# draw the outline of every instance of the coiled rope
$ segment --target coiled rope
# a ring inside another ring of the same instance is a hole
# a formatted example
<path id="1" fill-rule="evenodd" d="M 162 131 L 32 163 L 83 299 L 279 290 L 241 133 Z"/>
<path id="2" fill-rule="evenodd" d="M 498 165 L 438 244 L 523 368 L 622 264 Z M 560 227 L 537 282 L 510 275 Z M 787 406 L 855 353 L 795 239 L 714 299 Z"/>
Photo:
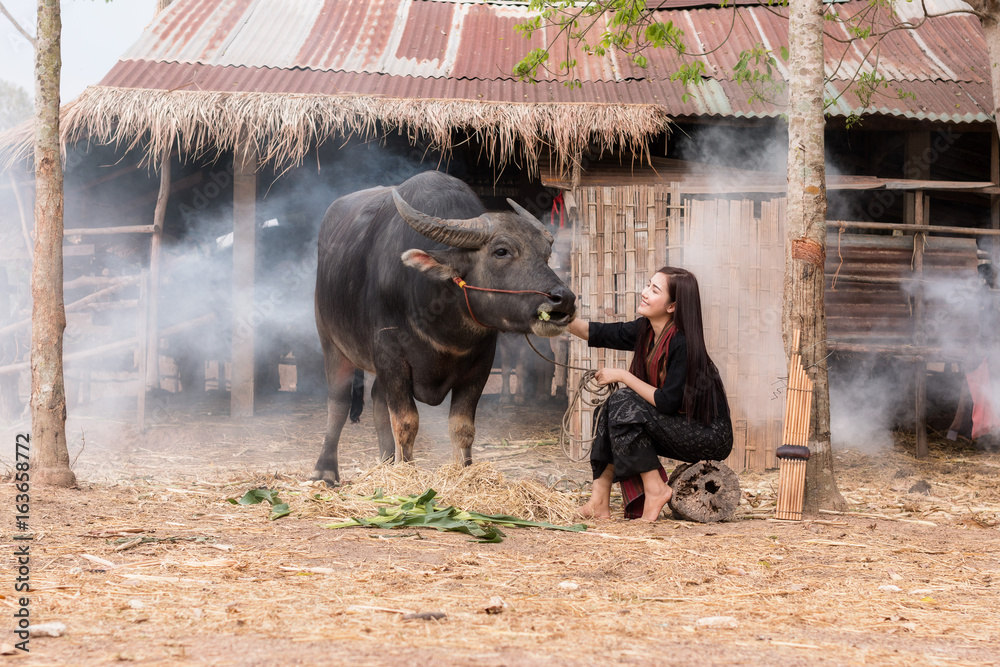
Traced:
<path id="1" fill-rule="evenodd" d="M 589 458 L 592 444 L 596 436 L 585 438 L 576 438 L 570 435 L 571 429 L 571 418 L 578 404 L 592 407 L 596 407 L 595 418 L 595 424 L 608 399 L 618 388 L 617 383 L 602 385 L 596 381 L 596 371 L 590 369 L 563 364 L 547 357 L 535 348 L 527 334 L 524 334 L 529 346 L 538 356 L 555 365 L 582 372 L 582 376 L 562 418 L 560 438 L 560 446 L 565 456 L 574 462 L 579 462 Z M 579 445 L 580 450 L 584 452 L 578 459 L 571 454 L 573 444 Z M 585 392 L 592 395 L 589 399 L 584 397 Z"/>

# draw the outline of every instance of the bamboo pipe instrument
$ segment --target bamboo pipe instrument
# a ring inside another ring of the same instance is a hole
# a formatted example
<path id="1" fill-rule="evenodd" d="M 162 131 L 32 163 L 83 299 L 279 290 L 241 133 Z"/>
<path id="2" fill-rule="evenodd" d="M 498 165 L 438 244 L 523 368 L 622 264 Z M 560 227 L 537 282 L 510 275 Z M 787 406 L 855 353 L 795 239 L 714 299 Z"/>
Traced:
<path id="1" fill-rule="evenodd" d="M 779 462 L 779 485 L 778 500 L 775 517 L 780 519 L 801 520 L 804 497 L 806 465 L 809 457 L 808 442 L 811 420 L 811 411 L 813 383 L 803 366 L 799 349 L 802 333 L 797 329 L 793 335 L 793 343 L 789 360 L 788 387 L 786 398 L 785 421 L 783 428 L 783 444 L 776 452 Z"/>

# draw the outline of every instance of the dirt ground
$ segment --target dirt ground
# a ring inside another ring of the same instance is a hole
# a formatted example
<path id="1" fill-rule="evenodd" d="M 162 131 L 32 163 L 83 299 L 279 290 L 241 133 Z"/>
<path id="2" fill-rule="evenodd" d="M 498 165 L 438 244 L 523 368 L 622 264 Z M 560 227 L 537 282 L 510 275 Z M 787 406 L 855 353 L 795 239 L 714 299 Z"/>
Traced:
<path id="1" fill-rule="evenodd" d="M 32 623 L 59 621 L 67 626 L 63 637 L 32 637 L 30 654 L 0 656 L 11 665 L 191 664 L 234 665 L 588 665 L 661 663 L 715 665 L 1000 665 L 1000 455 L 934 439 L 930 460 L 916 461 L 904 434 L 882 452 L 838 451 L 838 483 L 851 508 L 847 514 L 822 514 L 797 523 L 773 521 L 777 472 L 741 474 L 742 501 L 736 521 L 707 525 L 665 519 L 652 526 L 617 520 L 597 522 L 583 533 L 510 528 L 501 544 L 478 543 L 461 534 L 411 529 L 323 528 L 348 513 L 359 495 L 412 473 L 415 485 L 434 476 L 450 458 L 443 412 L 424 410 L 414 469 L 375 467 L 375 436 L 369 413 L 344 431 L 341 474 L 355 483 L 333 491 L 306 481 L 319 451 L 324 405 L 280 393 L 264 402 L 255 420 L 238 425 L 228 421 L 226 396 L 212 395 L 186 404 L 178 396 L 162 401 L 145 436 L 131 427 L 128 407 L 94 406 L 72 413 L 68 428 L 80 489 L 67 491 L 31 489 Z M 480 409 L 475 450 L 484 489 L 503 475 L 514 485 L 534 480 L 551 501 L 553 521 L 586 495 L 590 464 L 568 461 L 557 444 L 559 409 L 546 404 L 514 409 L 488 397 Z M 5 521 L 0 536 L 0 602 L 12 613 L 15 608 L 12 521 Z M 270 522 L 266 505 L 238 506 L 225 502 L 259 486 L 275 489 L 292 515 Z M 8 471 L 1 486 L 0 503 L 13 508 L 15 491 Z M 474 511 L 483 494 L 445 500 Z M 9 472 L 15 425 L 0 460 Z M 441 612 L 441 620 L 405 617 L 418 612 Z M 414 488 L 386 488 L 388 494 L 420 492 Z"/>

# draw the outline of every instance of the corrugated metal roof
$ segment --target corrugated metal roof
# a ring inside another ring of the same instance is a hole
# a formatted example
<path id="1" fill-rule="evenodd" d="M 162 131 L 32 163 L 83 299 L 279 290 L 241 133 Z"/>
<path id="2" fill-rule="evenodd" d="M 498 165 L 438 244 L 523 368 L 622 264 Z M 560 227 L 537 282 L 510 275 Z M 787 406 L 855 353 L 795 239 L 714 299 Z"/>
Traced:
<path id="1" fill-rule="evenodd" d="M 514 81 L 511 69 L 531 48 L 544 45 L 549 36 L 543 30 L 527 41 L 512 29 L 528 15 L 526 5 L 457 0 L 178 0 L 159 16 L 106 77 L 102 85 L 193 90 L 371 94 L 426 99 L 463 99 L 520 102 L 587 102 L 664 105 L 671 115 L 775 116 L 780 111 L 766 104 L 746 105 L 749 93 L 730 79 L 740 52 L 760 42 L 775 50 L 787 42 L 787 20 L 777 14 L 783 9 L 746 6 L 662 10 L 662 17 L 684 30 L 690 53 L 704 63 L 708 80 L 688 90 L 668 79 L 682 61 L 671 49 L 646 51 L 650 66 L 641 69 L 615 53 L 600 57 L 582 53 L 577 46 L 557 40 L 551 60 L 575 58 L 582 89 L 568 89 L 548 74 L 538 86 Z M 989 122 L 992 107 L 985 43 L 976 17 L 954 15 L 927 20 L 918 31 L 898 30 L 885 38 L 878 52 L 879 71 L 891 81 L 886 95 L 873 101 L 876 113 L 955 122 Z M 826 44 L 829 95 L 834 98 L 859 69 L 870 69 L 869 45 L 858 42 L 848 45 L 836 41 L 838 24 L 829 22 Z M 861 106 L 850 93 L 837 101 L 832 112 L 845 115 Z M 854 12 L 867 2 L 837 4 L 837 11 Z M 899 89 L 915 94 L 916 99 L 898 98 Z M 787 75 L 782 62 L 778 74 Z"/>
<path id="2" fill-rule="evenodd" d="M 105 86 L 162 90 L 247 93 L 254 92 L 335 95 L 366 95 L 407 99 L 462 100 L 519 103 L 655 104 L 665 106 L 675 118 L 699 116 L 775 117 L 784 112 L 782 108 L 768 104 L 748 104 L 746 91 L 732 81 L 707 79 L 703 84 L 686 89 L 678 83 L 667 80 L 651 80 L 624 82 L 584 82 L 580 88 L 572 89 L 555 82 L 542 82 L 536 85 L 511 80 L 445 79 L 430 80 L 418 77 L 346 72 L 318 72 L 306 69 L 284 70 L 269 68 L 221 67 L 190 64 L 129 61 L 118 63 L 102 82 Z M 931 82 L 915 81 L 901 85 L 916 98 L 897 99 L 893 90 L 884 98 L 873 99 L 874 114 L 957 123 L 988 122 L 992 101 L 990 86 L 985 83 Z M 829 110 L 834 115 L 846 115 L 861 103 L 849 92 Z M 828 83 L 828 96 L 832 99 L 839 95 L 845 83 Z"/>

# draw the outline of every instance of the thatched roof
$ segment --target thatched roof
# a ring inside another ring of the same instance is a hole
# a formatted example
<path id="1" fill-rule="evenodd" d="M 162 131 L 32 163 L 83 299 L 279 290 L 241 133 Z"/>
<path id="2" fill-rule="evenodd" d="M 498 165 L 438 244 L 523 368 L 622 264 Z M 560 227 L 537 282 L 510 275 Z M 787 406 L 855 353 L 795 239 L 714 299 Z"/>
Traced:
<path id="1" fill-rule="evenodd" d="M 649 139 L 665 131 L 670 123 L 664 108 L 656 105 L 552 104 L 394 98 L 366 95 L 336 95 L 253 92 L 196 92 L 91 86 L 75 101 L 63 107 L 61 134 L 65 146 L 84 140 L 142 150 L 151 160 L 169 147 L 179 149 L 182 158 L 211 157 L 234 148 L 238 142 L 251 141 L 262 161 L 281 167 L 300 164 L 310 149 L 333 137 L 353 135 L 377 139 L 380 135 L 397 132 L 425 141 L 447 155 L 457 134 L 471 136 L 482 146 L 484 159 L 501 164 L 523 161 L 530 172 L 537 173 L 538 156 L 547 151 L 565 166 L 589 149 L 605 150 L 626 149 L 641 153 Z M 0 150 L 6 149 L 0 167 L 29 158 L 33 147 L 30 122 L 0 135 Z"/>

